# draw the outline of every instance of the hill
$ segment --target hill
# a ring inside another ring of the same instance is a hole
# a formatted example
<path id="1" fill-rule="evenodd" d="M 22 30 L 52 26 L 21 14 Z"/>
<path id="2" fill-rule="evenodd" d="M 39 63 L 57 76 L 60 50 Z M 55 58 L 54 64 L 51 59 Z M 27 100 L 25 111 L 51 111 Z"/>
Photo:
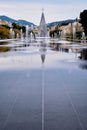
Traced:
<path id="1" fill-rule="evenodd" d="M 27 21 L 25 20 L 16 20 L 4 15 L 2 15 L 1 17 L 0 15 L 0 19 L 8 22 L 9 23 L 14 23 L 22 25 L 26 25 L 33 26 L 31 25 L 35 26 L 35 24 Z"/>
<path id="2" fill-rule="evenodd" d="M 69 25 L 67 24 L 72 23 L 76 21 L 76 19 L 71 19 L 67 20 L 59 21 L 48 23 L 47 25 L 49 28 L 54 26 L 57 25 L 61 26 L 64 25 Z M 77 21 L 79 21 L 78 19 Z"/>
<path id="3" fill-rule="evenodd" d="M 21 25 L 26 25 L 33 26 L 31 25 L 35 26 L 35 24 L 31 22 L 29 22 L 25 20 L 18 20 L 17 23 Z"/>
<path id="4" fill-rule="evenodd" d="M 4 15 L 2 15 L 1 17 L 0 15 L 0 19 L 11 23 L 15 22 L 16 24 L 17 20 L 11 18 Z"/>
<path id="5" fill-rule="evenodd" d="M 1 17 L 0 15 L 0 19 L 8 22 L 9 23 L 16 23 L 23 26 L 23 25 L 26 26 L 26 25 L 30 26 L 34 25 L 32 26 L 37 26 L 33 23 L 25 20 L 18 19 L 20 20 L 16 20 L 4 15 L 2 15 Z M 63 25 L 69 25 L 67 24 L 72 23 L 76 21 L 76 19 L 67 19 L 69 20 L 56 21 L 52 22 L 47 24 L 47 27 L 50 28 L 56 25 L 62 26 Z M 79 21 L 78 19 L 77 21 Z"/>

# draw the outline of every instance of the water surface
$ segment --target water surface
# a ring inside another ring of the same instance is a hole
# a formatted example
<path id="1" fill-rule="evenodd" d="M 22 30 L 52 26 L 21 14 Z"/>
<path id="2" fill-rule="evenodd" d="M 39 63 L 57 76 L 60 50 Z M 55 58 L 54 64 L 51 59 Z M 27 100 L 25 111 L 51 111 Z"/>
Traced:
<path id="1" fill-rule="evenodd" d="M 46 46 L 46 51 L 42 52 L 39 50 L 43 49 L 35 43 L 27 44 L 23 41 L 20 42 L 14 41 L 6 45 L 3 45 L 3 47 L 10 47 L 9 51 L 0 53 L 0 130 L 44 130 L 58 130 L 87 130 L 87 62 L 81 60 L 76 57 L 76 54 L 71 52 L 70 53 L 62 52 L 57 51 L 50 47 Z M 45 55 L 44 65 L 42 62 L 41 55 Z"/>

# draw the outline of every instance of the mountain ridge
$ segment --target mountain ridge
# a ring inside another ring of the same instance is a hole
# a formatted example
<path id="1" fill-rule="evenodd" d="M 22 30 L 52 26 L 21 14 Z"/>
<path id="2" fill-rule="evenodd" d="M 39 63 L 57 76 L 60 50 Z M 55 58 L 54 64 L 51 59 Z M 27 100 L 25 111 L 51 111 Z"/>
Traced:
<path id="1" fill-rule="evenodd" d="M 1 14 L 0 19 L 8 22 L 9 23 L 17 23 L 17 24 L 26 26 L 26 25 L 30 26 L 34 25 L 32 26 L 38 26 L 36 25 L 32 22 L 27 21 L 25 20 L 21 20 L 23 19 L 16 20 L 4 15 L 2 15 Z M 63 26 L 61 25 L 66 25 L 70 23 L 72 23 L 76 21 L 80 21 L 76 19 L 69 19 L 67 20 L 56 21 L 48 23 L 47 22 L 47 27 L 50 28 L 56 25 Z"/>
<path id="2" fill-rule="evenodd" d="M 67 25 L 70 23 L 77 22 L 75 21 L 79 22 L 79 18 L 78 20 L 76 19 L 66 19 L 68 20 L 55 21 L 47 24 L 48 27 L 50 27 L 58 25 L 58 26 Z"/>
<path id="3" fill-rule="evenodd" d="M 21 19 L 17 20 L 16 20 L 4 15 L 2 15 L 1 14 L 0 19 L 8 22 L 9 23 L 16 23 L 21 25 L 25 25 L 26 27 L 26 25 L 33 26 L 31 25 L 35 26 L 35 24 L 31 22 L 24 20 Z"/>

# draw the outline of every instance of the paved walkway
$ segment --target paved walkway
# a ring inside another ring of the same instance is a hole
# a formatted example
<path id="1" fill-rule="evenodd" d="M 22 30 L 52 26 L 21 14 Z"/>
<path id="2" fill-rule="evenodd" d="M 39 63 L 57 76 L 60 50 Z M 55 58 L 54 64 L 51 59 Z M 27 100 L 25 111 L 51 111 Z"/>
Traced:
<path id="1" fill-rule="evenodd" d="M 62 61 L 61 59 L 58 61 L 55 57 L 52 64 L 52 55 L 48 54 L 46 57 L 44 67 L 41 65 L 38 67 L 31 67 L 31 66 L 26 68 L 18 69 L 14 67 L 10 69 L 10 63 L 12 62 L 9 62 L 9 66 L 8 70 L 5 66 L 2 69 L 2 65 L 9 61 L 9 56 L 4 58 L 6 58 L 5 63 L 3 59 L 0 60 L 2 61 L 0 65 L 1 66 L 0 73 L 0 130 L 87 130 L 87 70 L 83 69 L 73 60 L 67 59 L 69 60 L 64 60 Z M 13 56 L 13 62 L 11 56 L 10 58 L 14 65 L 15 66 L 17 61 L 17 65 L 18 63 L 21 68 L 21 64 L 25 66 L 24 61 L 23 62 L 21 61 L 23 57 L 22 57 L 20 61 L 21 63 L 19 64 L 19 61 L 17 56 L 14 60 L 14 54 Z M 26 57 L 25 60 L 26 66 L 28 66 L 31 61 L 33 62 L 34 58 L 32 57 L 32 61 L 30 57 L 29 62 L 26 62 Z M 33 66 L 37 66 L 38 64 L 36 61 L 37 65 L 33 63 Z M 60 57 L 59 53 L 57 53 L 58 57 Z M 32 56 L 36 57 L 36 54 Z M 49 58 L 49 62 L 48 64 L 48 60 Z M 8 67 L 8 64 L 6 64 L 7 66 Z"/>

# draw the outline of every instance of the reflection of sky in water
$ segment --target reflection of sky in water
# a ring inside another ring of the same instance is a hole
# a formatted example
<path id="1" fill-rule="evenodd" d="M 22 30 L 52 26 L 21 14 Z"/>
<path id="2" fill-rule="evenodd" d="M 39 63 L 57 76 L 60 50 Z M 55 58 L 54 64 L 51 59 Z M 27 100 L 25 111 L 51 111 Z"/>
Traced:
<path id="1" fill-rule="evenodd" d="M 78 59 L 78 53 L 76 57 L 76 54 L 71 52 L 69 53 L 61 52 L 54 50 L 53 50 L 49 47 L 47 43 L 46 44 L 44 39 L 43 41 L 38 42 L 34 41 L 31 43 L 27 43 L 23 41 L 10 41 L 10 43 L 2 45 L 1 43 L 0 48 L 5 48 L 9 48 L 9 50 L 7 49 L 7 52 L 1 52 L 0 55 L 0 69 L 8 69 L 14 68 L 14 69 L 31 68 L 37 68 L 41 67 L 41 60 L 43 64 L 44 62 L 45 67 L 48 68 L 63 68 L 76 69 L 80 68 L 81 69 L 87 69 L 87 65 L 86 61 L 85 61 Z"/>
<path id="2" fill-rule="evenodd" d="M 83 68 L 87 68 L 87 62 L 82 60 L 78 59 L 75 54 L 71 52 L 69 53 L 61 52 L 54 50 L 53 50 L 49 47 L 45 45 L 31 45 L 23 46 L 23 44 L 13 42 L 13 45 L 11 44 L 11 50 L 7 52 L 0 53 L 0 117 L 2 124 L 2 126 L 0 122 L 0 129 L 5 128 L 11 130 L 19 129 L 28 130 L 41 130 L 41 126 L 42 124 L 41 120 L 42 106 L 42 100 L 44 104 L 44 115 L 45 129 L 49 130 L 65 130 L 63 129 L 70 130 L 78 130 L 76 129 L 82 130 L 83 126 L 87 129 L 87 71 Z M 42 92 L 43 88 L 44 89 L 43 93 L 44 95 L 43 97 Z M 21 47 L 19 46 L 22 45 Z M 82 122 L 82 127 L 81 125 Z"/>

